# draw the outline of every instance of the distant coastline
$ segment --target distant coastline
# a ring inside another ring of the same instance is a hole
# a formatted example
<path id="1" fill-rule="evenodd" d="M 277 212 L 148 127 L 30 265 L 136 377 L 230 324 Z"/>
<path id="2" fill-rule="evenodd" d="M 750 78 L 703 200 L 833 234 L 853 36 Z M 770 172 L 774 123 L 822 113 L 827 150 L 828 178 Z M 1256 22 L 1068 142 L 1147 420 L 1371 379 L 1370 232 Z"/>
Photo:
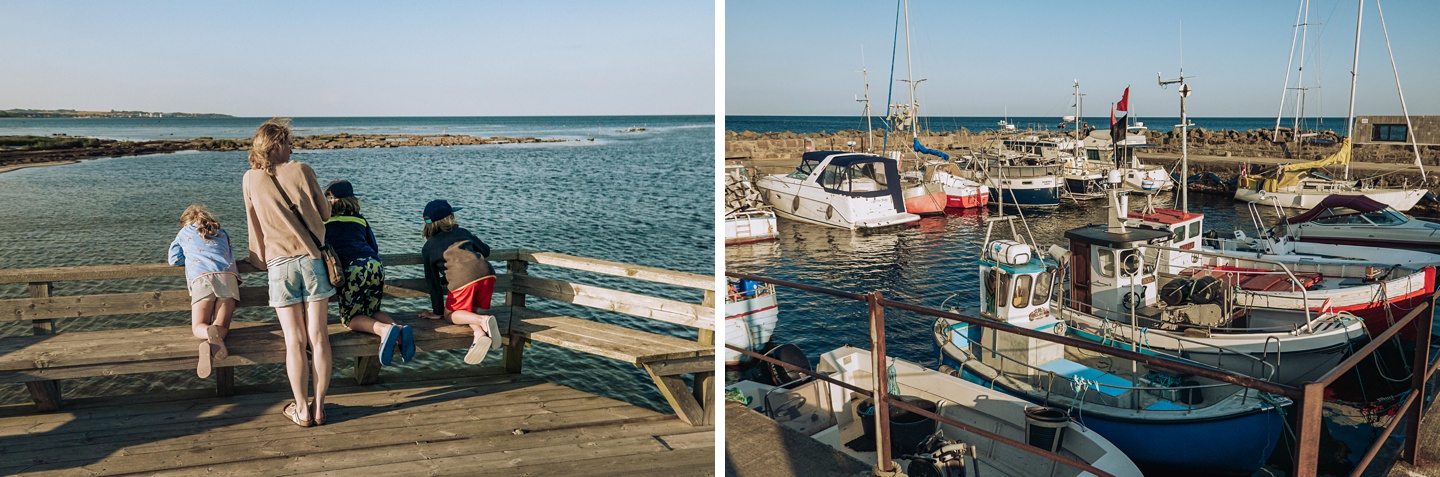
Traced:
<path id="1" fill-rule="evenodd" d="M 157 118 L 161 117 L 172 118 L 229 118 L 234 116 L 224 114 L 212 113 L 155 112 L 135 111 L 80 111 L 67 109 L 49 110 L 21 109 L 10 109 L 8 110 L 0 110 L 0 119 L 11 118 Z"/>

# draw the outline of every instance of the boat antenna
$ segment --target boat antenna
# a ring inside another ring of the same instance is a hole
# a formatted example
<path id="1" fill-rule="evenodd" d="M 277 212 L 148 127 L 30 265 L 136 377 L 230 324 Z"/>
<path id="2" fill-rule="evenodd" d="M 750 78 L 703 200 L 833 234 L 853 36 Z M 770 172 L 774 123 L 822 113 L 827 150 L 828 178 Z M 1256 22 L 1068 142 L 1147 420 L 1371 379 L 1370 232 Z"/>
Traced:
<path id="1" fill-rule="evenodd" d="M 1179 92 L 1180 98 L 1180 114 L 1181 124 L 1177 125 L 1181 130 L 1182 134 L 1181 178 L 1177 186 L 1180 190 L 1182 212 L 1188 212 L 1188 129 L 1189 123 L 1187 115 L 1186 102 L 1192 90 L 1185 80 L 1192 77 L 1188 77 L 1183 74 L 1183 34 L 1182 32 L 1180 76 L 1172 80 L 1164 80 L 1157 72 L 1157 82 L 1162 89 L 1171 84 L 1180 84 Z"/>
<path id="2" fill-rule="evenodd" d="M 856 101 L 863 101 L 864 107 L 863 111 L 866 123 L 866 131 L 865 142 L 863 146 L 866 153 L 873 153 L 873 129 L 872 116 L 868 94 L 869 89 L 868 84 L 868 70 L 865 65 L 864 52 L 862 43 L 861 47 L 862 63 L 862 80 L 864 84 L 864 100 L 856 99 Z"/>
<path id="3" fill-rule="evenodd" d="M 1358 54 L 1359 50 L 1364 0 L 1358 0 L 1357 17 L 1354 50 L 1353 55 L 1351 75 L 1350 97 L 1347 118 L 1347 130 L 1346 137 L 1351 139 L 1353 148 L 1354 111 L 1358 64 Z M 1349 181 L 1350 165 L 1348 159 L 1345 164 L 1344 175 L 1344 180 Z"/>

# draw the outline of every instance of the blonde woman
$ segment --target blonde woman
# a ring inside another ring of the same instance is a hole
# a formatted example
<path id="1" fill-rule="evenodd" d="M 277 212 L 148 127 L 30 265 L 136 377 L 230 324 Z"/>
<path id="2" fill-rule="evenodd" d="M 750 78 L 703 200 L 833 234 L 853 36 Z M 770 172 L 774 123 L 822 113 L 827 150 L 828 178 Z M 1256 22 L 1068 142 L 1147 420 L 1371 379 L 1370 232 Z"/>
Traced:
<path id="1" fill-rule="evenodd" d="M 276 311 L 286 344 L 286 370 L 295 400 L 284 408 L 285 416 L 301 428 L 324 423 L 324 404 L 332 368 L 327 309 L 329 298 L 337 292 L 330 283 L 320 251 L 326 232 L 324 222 L 330 218 L 330 208 L 313 170 L 307 164 L 290 160 L 292 149 L 288 120 L 276 118 L 257 128 L 249 155 L 251 169 L 245 173 L 242 184 L 248 224 L 250 256 L 247 260 L 256 267 L 268 271 L 269 303 Z M 306 389 L 313 369 L 314 405 L 307 404 Z M 306 346 L 312 350 L 311 363 L 307 363 Z"/>

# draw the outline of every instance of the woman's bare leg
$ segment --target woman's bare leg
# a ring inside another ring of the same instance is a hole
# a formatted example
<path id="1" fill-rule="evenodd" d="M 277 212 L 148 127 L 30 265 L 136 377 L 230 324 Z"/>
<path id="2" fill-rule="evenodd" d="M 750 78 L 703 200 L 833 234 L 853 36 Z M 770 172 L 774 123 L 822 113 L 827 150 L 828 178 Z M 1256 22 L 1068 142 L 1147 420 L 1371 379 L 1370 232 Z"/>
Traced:
<path id="1" fill-rule="evenodd" d="M 328 389 L 333 364 L 331 358 L 331 350 L 328 332 L 328 298 L 317 301 L 305 303 L 305 324 L 312 351 L 312 362 L 314 369 L 314 406 L 316 417 L 324 417 L 323 408 Z"/>
<path id="2" fill-rule="evenodd" d="M 288 306 L 275 308 L 286 344 L 286 367 L 287 375 L 297 407 L 297 417 L 303 421 L 311 419 L 308 409 L 306 395 L 310 369 L 306 360 L 305 351 L 308 340 L 304 314 L 304 304 L 294 304 Z M 327 356 L 329 351 L 327 339 L 325 349 Z M 314 354 L 319 355 L 318 349 Z"/>

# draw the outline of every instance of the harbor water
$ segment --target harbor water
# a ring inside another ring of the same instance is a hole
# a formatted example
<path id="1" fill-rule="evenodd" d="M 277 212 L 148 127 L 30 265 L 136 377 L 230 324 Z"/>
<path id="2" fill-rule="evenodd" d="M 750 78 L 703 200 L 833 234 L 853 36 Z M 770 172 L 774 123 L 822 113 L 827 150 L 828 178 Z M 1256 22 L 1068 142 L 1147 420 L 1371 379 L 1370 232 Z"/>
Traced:
<path id="1" fill-rule="evenodd" d="M 979 273 L 977 263 L 986 229 L 984 218 L 997 215 L 994 209 L 949 210 L 946 216 L 925 217 L 911 226 L 883 233 L 865 234 L 780 219 L 778 241 L 726 247 L 725 266 L 730 271 L 857 293 L 879 290 L 885 298 L 978 317 Z M 811 359 L 845 344 L 870 349 L 866 303 L 778 287 L 780 318 L 772 341 L 797 344 Z M 1322 473 L 1350 471 L 1345 466 L 1358 460 L 1388 419 L 1382 406 L 1360 407 L 1327 402 L 1325 416 L 1328 435 L 1320 453 L 1336 457 L 1328 462 L 1322 457 Z M 1031 236 L 1043 251 L 1049 244 L 1064 244 L 1063 232 L 1071 228 L 1106 222 L 1104 201 L 1074 203 L 1069 201 L 1050 211 L 1025 210 L 1023 222 L 1015 221 L 1026 242 Z M 886 309 L 886 345 L 888 355 L 935 369 L 940 363 L 932 338 L 933 318 L 893 309 Z M 1227 234 L 1238 228 L 1253 237 L 1250 209 L 1226 196 L 1190 194 L 1190 210 L 1206 213 L 1205 228 Z M 1291 468 L 1288 458 L 1294 447 L 1282 439 L 1270 462 L 1257 476 L 1283 475 Z M 1272 210 L 1260 210 L 1260 223 L 1270 226 L 1278 219 Z M 997 223 L 993 239 L 1012 238 L 1009 227 Z M 1170 194 L 1161 194 L 1156 206 L 1172 206 Z M 1410 379 L 1403 370 L 1388 377 L 1395 380 Z M 729 372 L 727 382 L 742 378 L 741 373 Z M 1139 207 L 1143 200 L 1132 197 L 1131 207 Z M 1015 208 L 1007 208 L 1008 214 L 1015 215 Z"/>
<path id="2" fill-rule="evenodd" d="M 559 143 L 296 151 L 293 159 L 312 165 L 322 185 L 337 178 L 351 180 L 383 254 L 417 253 L 423 245 L 421 211 L 428 200 L 443 198 L 461 208 L 456 220 L 494 248 L 527 248 L 708 275 L 714 274 L 714 124 L 711 116 L 629 116 L 621 117 L 429 118 L 296 118 L 292 124 L 296 135 L 348 132 L 354 134 L 464 134 L 480 136 L 526 136 L 571 140 Z M 248 165 L 246 151 L 196 152 L 90 160 L 68 165 L 30 168 L 0 174 L 0 269 L 165 262 L 168 245 L 179 229 L 179 214 L 192 202 L 208 205 L 231 236 L 236 259 L 247 256 L 247 236 L 240 184 Z M 0 121 L 0 135 L 63 134 L 130 140 L 249 137 L 266 118 L 147 118 L 139 119 L 33 119 Z M 669 409 L 645 373 L 618 361 L 538 344 L 528 353 L 525 373 L 590 392 L 662 410 Z M 214 385 L 189 371 L 70 380 L 63 382 L 66 398 L 174 389 L 203 389 Z M 698 290 L 534 266 L 532 274 L 699 303 Z M 56 283 L 52 294 L 61 295 L 185 289 L 182 277 Z M 55 321 L 59 332 L 188 324 L 189 313 L 161 313 Z M 692 339 L 693 329 L 534 299 L 530 306 Z M 461 350 L 421 354 L 414 362 L 384 368 L 381 375 L 463 367 Z M 238 385 L 284 381 L 281 364 L 236 368 Z M 386 311 L 414 313 L 429 307 L 426 299 L 386 300 Z M 0 385 L 0 404 L 29 402 L 24 385 Z M 239 309 L 237 321 L 274 321 L 270 308 Z M 0 326 L 0 338 L 30 334 L 30 323 L 12 322 Z M 0 285 L 0 298 L 27 297 L 25 284 Z M 420 266 L 388 268 L 390 278 L 421 277 Z M 347 376 L 354 362 L 337 359 L 335 376 Z M 244 285 L 256 285 L 262 274 L 244 276 Z M 499 365 L 499 353 L 492 353 L 485 365 Z"/>

